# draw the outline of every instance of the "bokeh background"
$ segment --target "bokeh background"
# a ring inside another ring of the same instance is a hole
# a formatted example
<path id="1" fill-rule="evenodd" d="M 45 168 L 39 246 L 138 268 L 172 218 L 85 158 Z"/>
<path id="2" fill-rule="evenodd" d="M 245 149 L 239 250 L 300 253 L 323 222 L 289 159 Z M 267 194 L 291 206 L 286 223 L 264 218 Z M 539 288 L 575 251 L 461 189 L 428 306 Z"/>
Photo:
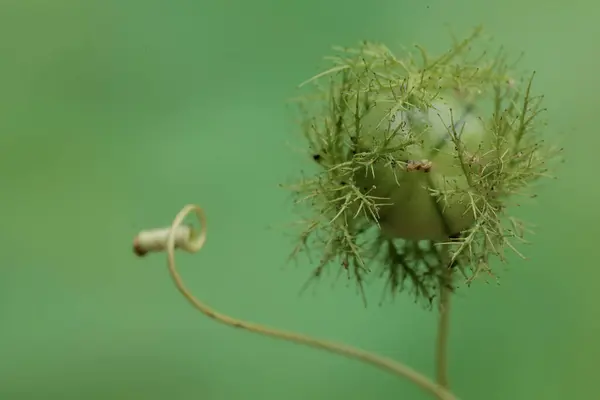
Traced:
<path id="1" fill-rule="evenodd" d="M 200 203 L 209 215 L 209 240 L 202 253 L 178 257 L 184 278 L 201 299 L 234 316 L 351 344 L 397 358 L 432 375 L 435 316 L 403 297 L 379 306 L 382 282 L 369 285 L 370 305 L 365 309 L 353 286 L 329 278 L 301 296 L 297 293 L 311 272 L 308 263 L 284 267 L 292 244 L 280 229 L 295 218 L 290 212 L 288 195 L 276 185 L 294 177 L 306 162 L 291 146 L 296 128 L 284 101 L 296 94 L 296 85 L 319 70 L 331 44 L 352 45 L 363 39 L 384 41 L 393 49 L 418 43 L 437 53 L 449 46 L 448 26 L 461 36 L 482 22 L 489 34 L 515 54 L 524 51 L 523 68 L 538 70 L 536 89 L 546 95 L 550 138 L 561 138 L 568 161 L 558 169 L 559 180 L 545 182 L 536 203 L 522 205 L 518 214 L 537 225 L 532 245 L 522 249 L 530 260 L 512 258 L 498 285 L 481 283 L 456 295 L 453 309 L 450 360 L 452 389 L 463 399 L 600 399 L 597 381 L 600 330 L 597 255 L 600 191 L 595 160 L 599 145 L 598 119 L 600 8 L 593 0 L 484 2 L 471 0 L 300 1 L 4 0 L 0 1 L 0 400 L 128 399 L 342 399 L 430 398 L 410 383 L 354 361 L 221 326 L 195 312 L 180 296 L 169 281 L 163 254 L 138 260 L 131 252 L 131 240 L 140 229 L 165 226 L 186 202 Z"/>

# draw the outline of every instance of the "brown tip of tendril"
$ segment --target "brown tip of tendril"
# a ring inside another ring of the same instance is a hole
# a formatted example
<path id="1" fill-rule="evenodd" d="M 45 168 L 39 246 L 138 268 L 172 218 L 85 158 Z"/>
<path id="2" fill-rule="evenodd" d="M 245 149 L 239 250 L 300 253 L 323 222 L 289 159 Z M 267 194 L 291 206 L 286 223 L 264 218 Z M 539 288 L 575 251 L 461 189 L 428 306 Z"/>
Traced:
<path id="1" fill-rule="evenodd" d="M 148 252 L 140 246 L 138 238 L 136 237 L 133 242 L 133 251 L 136 256 L 141 257 L 145 256 Z"/>

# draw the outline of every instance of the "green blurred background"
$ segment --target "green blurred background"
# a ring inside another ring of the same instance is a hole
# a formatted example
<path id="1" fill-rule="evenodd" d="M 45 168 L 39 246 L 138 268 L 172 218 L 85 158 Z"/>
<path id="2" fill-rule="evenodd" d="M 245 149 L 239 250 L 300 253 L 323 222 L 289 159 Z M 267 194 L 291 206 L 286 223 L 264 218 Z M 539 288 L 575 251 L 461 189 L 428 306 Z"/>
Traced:
<path id="1" fill-rule="evenodd" d="M 598 118 L 600 7 L 590 0 L 559 1 L 406 1 L 144 0 L 4 0 L 0 1 L 0 400 L 69 399 L 421 399 L 430 398 L 411 384 L 357 362 L 218 325 L 190 308 L 170 284 L 163 254 L 137 260 L 131 252 L 132 237 L 141 229 L 168 225 L 179 208 L 189 202 L 201 203 L 210 218 L 209 244 L 200 254 L 179 256 L 184 278 L 201 299 L 234 316 L 360 346 L 397 358 L 432 375 L 435 314 L 424 311 L 405 296 L 378 307 L 382 283 L 369 285 L 370 306 L 365 309 L 353 286 L 327 279 L 302 296 L 297 295 L 311 266 L 283 267 L 292 245 L 278 227 L 292 220 L 288 195 L 276 186 L 294 176 L 305 163 L 289 144 L 296 130 L 285 103 L 300 82 L 318 71 L 332 44 L 351 45 L 362 39 L 385 41 L 391 48 L 418 43 L 436 52 L 450 44 L 447 27 L 464 36 L 478 23 L 515 54 L 524 50 L 523 68 L 537 69 L 537 90 L 546 95 L 551 140 L 561 133 L 567 157 L 556 182 L 545 181 L 537 203 L 522 205 L 519 214 L 537 225 L 534 244 L 522 249 L 530 259 L 524 262 L 513 257 L 499 285 L 481 283 L 455 297 L 450 356 L 452 386 L 461 399 L 596 399 L 600 325 L 597 311 L 599 270 L 593 257 L 600 231 L 599 191 L 593 161 L 599 145 Z"/>

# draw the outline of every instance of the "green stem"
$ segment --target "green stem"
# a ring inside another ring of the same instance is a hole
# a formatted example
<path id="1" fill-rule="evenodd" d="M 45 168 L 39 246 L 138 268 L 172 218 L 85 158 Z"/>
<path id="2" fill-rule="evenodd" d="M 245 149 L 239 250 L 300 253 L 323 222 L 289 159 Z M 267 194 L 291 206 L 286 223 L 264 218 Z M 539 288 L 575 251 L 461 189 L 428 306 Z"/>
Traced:
<path id="1" fill-rule="evenodd" d="M 447 246 L 443 246 L 441 261 L 444 269 L 443 274 L 440 280 L 439 297 L 439 312 L 437 333 L 436 354 L 436 381 L 438 385 L 445 389 L 449 390 L 448 365 L 448 344 L 450 317 L 450 306 L 452 271 L 450 267 L 450 257 Z"/>

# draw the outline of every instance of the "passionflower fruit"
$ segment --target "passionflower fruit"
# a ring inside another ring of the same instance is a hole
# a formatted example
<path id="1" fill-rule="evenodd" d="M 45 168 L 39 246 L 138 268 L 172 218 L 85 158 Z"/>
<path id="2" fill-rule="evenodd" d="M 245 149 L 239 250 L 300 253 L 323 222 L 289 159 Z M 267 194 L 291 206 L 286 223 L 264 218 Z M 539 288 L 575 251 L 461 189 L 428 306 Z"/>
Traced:
<path id="1" fill-rule="evenodd" d="M 455 266 L 470 280 L 483 270 L 489 271 L 489 255 L 503 256 L 504 248 L 516 249 L 512 242 L 521 240 L 524 229 L 520 222 L 506 214 L 508 201 L 546 173 L 546 163 L 555 153 L 539 138 L 544 126 L 540 119 L 542 97 L 532 95 L 533 73 L 520 80 L 514 77 L 503 53 L 488 59 L 489 51 L 473 56 L 472 45 L 480 32 L 478 28 L 475 33 L 440 56 L 431 57 L 420 47 L 417 55 L 409 53 L 399 58 L 383 45 L 363 41 L 357 49 L 338 48 L 331 67 L 303 84 L 313 90 L 299 102 L 304 136 L 308 143 L 308 154 L 318 165 L 318 172 L 291 186 L 297 197 L 296 204 L 303 204 L 310 214 L 294 253 L 319 247 L 322 257 L 315 271 L 317 277 L 326 266 L 337 262 L 360 282 L 369 271 L 370 262 L 381 256 L 394 290 L 403 287 L 402 282 L 409 277 L 419 294 L 429 296 L 430 288 L 439 284 L 439 272 L 450 265 Z M 439 253 L 439 243 L 446 244 L 447 260 Z"/>

